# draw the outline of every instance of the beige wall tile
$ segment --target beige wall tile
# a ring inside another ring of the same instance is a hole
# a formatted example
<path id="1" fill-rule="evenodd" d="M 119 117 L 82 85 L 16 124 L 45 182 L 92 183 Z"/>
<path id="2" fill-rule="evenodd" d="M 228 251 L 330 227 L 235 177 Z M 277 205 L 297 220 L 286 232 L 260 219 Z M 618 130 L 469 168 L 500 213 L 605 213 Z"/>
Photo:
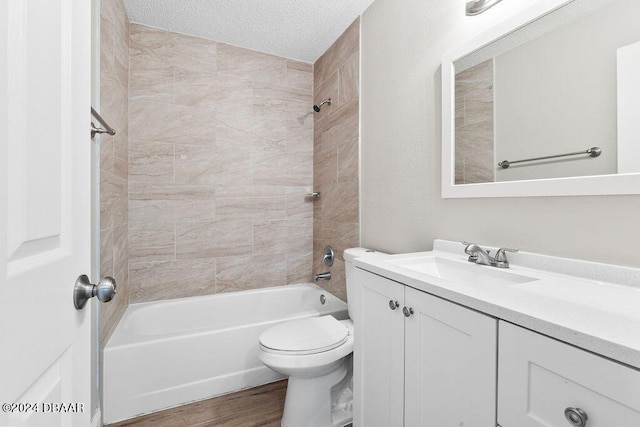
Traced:
<path id="1" fill-rule="evenodd" d="M 100 235 L 100 276 L 113 276 L 114 272 L 113 264 L 114 242 L 114 232 L 112 228 L 101 230 Z"/>
<path id="2" fill-rule="evenodd" d="M 157 222 L 198 221 L 205 221 L 215 218 L 216 209 L 215 200 L 186 200 L 129 200 L 130 217 L 129 224 L 141 224 Z"/>
<path id="3" fill-rule="evenodd" d="M 171 222 L 167 223 L 161 223 L 156 222 L 150 223 L 130 224 L 128 241 L 129 249 L 129 263 L 148 261 L 170 261 L 175 259 L 175 223 Z"/>
<path id="4" fill-rule="evenodd" d="M 210 143 L 215 140 L 215 131 L 216 125 L 215 112 L 190 106 L 137 100 L 130 100 L 130 141 L 168 142 L 188 144 L 203 143 Z"/>
<path id="5" fill-rule="evenodd" d="M 253 224 L 251 220 L 217 218 L 213 221 L 180 223 L 176 223 L 176 259 L 190 259 L 219 257 L 237 255 L 245 255 L 253 253 Z"/>
<path id="6" fill-rule="evenodd" d="M 285 220 L 281 221 L 256 221 L 253 227 L 254 241 L 254 254 L 260 254 L 291 253 L 298 253 L 308 251 L 313 234 L 312 224 L 312 220 Z"/>
<path id="7" fill-rule="evenodd" d="M 175 183 L 185 185 L 210 184 L 215 183 L 217 177 L 221 174 L 220 170 L 227 170 L 234 166 L 238 167 L 238 158 L 240 158 L 240 165 L 246 166 L 242 161 L 242 156 L 227 156 L 217 151 L 215 141 L 207 144 L 194 145 L 180 144 L 175 146 Z M 248 161 L 248 156 L 245 156 L 245 162 Z"/>
<path id="8" fill-rule="evenodd" d="M 137 182 L 149 182 L 157 184 L 163 183 L 168 184 L 174 183 L 174 163 L 175 153 L 173 144 L 150 142 L 135 141 L 130 144 L 129 159 L 129 180 Z"/>
<path id="9" fill-rule="evenodd" d="M 195 260 L 181 260 L 162 262 L 144 262 L 132 263 L 130 269 L 132 287 L 131 302 L 143 302 L 190 296 L 211 294 L 215 292 L 216 268 L 216 261 L 212 259 L 199 259 Z"/>
<path id="10" fill-rule="evenodd" d="M 254 81 L 271 82 L 281 82 L 285 81 L 287 74 L 287 61 L 286 59 L 221 43 L 218 44 L 217 69 L 219 74 L 229 76 L 234 78 Z"/>
<path id="11" fill-rule="evenodd" d="M 141 100 L 151 100 L 155 101 L 173 103 L 175 99 L 175 67 L 163 61 L 142 56 L 132 56 L 130 64 L 130 99 Z"/>
<path id="12" fill-rule="evenodd" d="M 114 137 L 105 134 L 100 137 L 100 170 L 106 172 L 114 174 Z"/>
<path id="13" fill-rule="evenodd" d="M 294 87 L 304 90 L 305 92 L 309 94 L 313 93 L 313 65 L 297 61 L 287 60 L 287 71 L 286 82 L 287 86 Z"/>
<path id="14" fill-rule="evenodd" d="M 217 72 L 217 57 L 218 43 L 213 41 L 177 33 L 168 33 L 168 38 L 172 41 L 166 45 L 166 60 L 176 66 L 184 67 L 205 73 Z"/>
<path id="15" fill-rule="evenodd" d="M 330 271 L 332 275 L 331 281 L 322 281 L 317 284 L 342 299 L 346 299 L 346 288 L 342 255 L 345 248 L 359 246 L 358 176 L 359 148 L 359 90 L 358 86 L 359 74 L 359 20 L 356 20 L 323 56 L 314 65 L 314 85 L 316 89 L 315 102 L 332 97 L 332 106 L 326 106 L 314 116 L 314 191 L 321 191 L 321 198 L 313 203 L 313 273 Z M 320 265 L 323 248 L 327 245 L 333 246 L 337 258 L 333 266 L 329 268 Z"/>
<path id="16" fill-rule="evenodd" d="M 312 250 L 303 252 L 291 253 L 286 253 L 286 270 L 287 276 L 286 280 L 288 284 L 299 283 L 313 283 L 313 274 L 319 269 L 313 269 L 313 254 Z"/>
<path id="17" fill-rule="evenodd" d="M 246 256 L 238 257 L 226 257 L 218 258 L 218 267 L 216 277 L 216 292 L 224 292 L 253 289 L 283 285 L 286 281 L 286 260 L 284 254 L 269 254 L 267 255 Z"/>
<path id="18" fill-rule="evenodd" d="M 208 107 L 214 110 L 220 101 L 217 99 L 218 87 L 217 75 L 214 71 L 203 71 L 181 66 L 175 66 L 175 103 L 188 106 L 193 106 Z"/>
<path id="19" fill-rule="evenodd" d="M 311 186 L 306 186 L 304 187 L 288 187 L 286 190 L 286 219 L 312 219 L 313 215 L 313 204 L 315 199 L 307 195 L 311 192 Z"/>
<path id="20" fill-rule="evenodd" d="M 316 121 L 320 120 L 320 121 L 330 115 L 335 114 L 335 111 L 340 104 L 339 76 L 338 69 L 330 75 L 324 81 L 316 86 L 314 93 L 314 105 L 330 98 L 333 101 L 331 105 L 326 104 L 322 106 L 320 112 L 315 113 L 314 117 Z"/>
<path id="21" fill-rule="evenodd" d="M 127 181 L 112 174 L 101 170 L 100 185 L 100 219 L 101 229 L 105 229 L 112 228 L 119 224 L 126 223 L 128 214 L 127 191 Z"/>
<path id="22" fill-rule="evenodd" d="M 303 197 L 310 191 L 313 178 L 313 66 L 249 50 L 133 24 L 130 29 L 131 80 L 130 87 L 129 199 L 131 214 L 129 257 L 131 262 L 132 300 L 140 301 L 179 297 L 207 293 L 285 284 L 292 278 L 310 277 L 310 262 L 303 268 L 303 259 L 311 260 L 313 205 Z M 217 287 L 176 286 L 173 279 L 162 282 L 148 263 L 158 264 L 158 271 L 166 271 L 169 278 L 188 262 L 198 263 L 203 260 L 215 261 L 221 281 Z M 275 238 L 278 261 L 268 261 L 270 238 Z M 260 272 L 269 271 L 268 281 L 259 282 Z M 287 270 L 287 256 L 295 269 Z M 145 282 L 146 275 L 155 279 Z"/>
<path id="23" fill-rule="evenodd" d="M 216 198 L 216 215 L 219 217 L 223 216 L 227 217 L 240 218 L 265 219 L 285 219 L 286 197 L 281 197 L 260 197 Z"/>
<path id="24" fill-rule="evenodd" d="M 132 61 L 160 61 L 173 66 L 168 53 L 173 47 L 174 41 L 172 33 L 159 29 L 145 26 L 137 24 L 130 24 L 130 57 Z"/>
<path id="25" fill-rule="evenodd" d="M 340 68 L 345 61 L 355 53 L 359 51 L 359 38 L 360 18 L 357 18 L 322 56 L 318 59 L 314 65 L 314 86 L 316 86 L 324 81 L 330 75 Z"/>
<path id="26" fill-rule="evenodd" d="M 340 105 L 345 104 L 359 97 L 359 53 L 355 52 L 350 58 L 346 60 L 340 68 L 338 73 L 339 75 L 339 95 Z"/>
<path id="27" fill-rule="evenodd" d="M 359 142 L 357 138 L 344 141 L 337 147 L 337 172 L 338 182 L 353 181 L 357 182 L 358 178 L 359 160 Z"/>
<path id="28" fill-rule="evenodd" d="M 253 183 L 259 185 L 263 184 L 284 186 L 291 185 L 309 185 L 312 181 L 312 177 L 313 171 L 311 167 L 313 156 L 311 153 L 283 153 L 275 151 L 268 152 L 267 151 L 253 153 L 254 172 L 253 175 Z"/>
<path id="29" fill-rule="evenodd" d="M 100 104 L 97 109 L 117 133 L 114 138 L 104 135 L 99 137 L 100 147 L 100 276 L 111 276 L 117 280 L 118 292 L 113 301 L 101 307 L 100 326 L 100 343 L 103 348 L 129 303 L 128 254 L 128 110 L 129 65 L 128 54 L 129 25 L 121 0 L 106 0 L 101 3 L 101 23 Z"/>
<path id="30" fill-rule="evenodd" d="M 159 184 L 144 182 L 139 182 L 131 181 L 129 184 L 129 200 L 187 200 L 191 199 L 196 200 L 211 200 L 215 198 L 215 188 L 208 185 L 185 185 Z"/>

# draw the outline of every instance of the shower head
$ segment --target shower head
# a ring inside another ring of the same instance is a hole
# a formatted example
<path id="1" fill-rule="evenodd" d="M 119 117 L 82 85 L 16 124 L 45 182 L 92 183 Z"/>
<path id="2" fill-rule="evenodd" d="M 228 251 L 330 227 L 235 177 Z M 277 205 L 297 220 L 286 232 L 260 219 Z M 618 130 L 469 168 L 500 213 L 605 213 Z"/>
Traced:
<path id="1" fill-rule="evenodd" d="M 316 112 L 320 112 L 322 105 L 326 104 L 331 105 L 331 98 L 327 98 L 329 99 L 323 101 L 320 103 L 313 106 L 314 111 Z"/>

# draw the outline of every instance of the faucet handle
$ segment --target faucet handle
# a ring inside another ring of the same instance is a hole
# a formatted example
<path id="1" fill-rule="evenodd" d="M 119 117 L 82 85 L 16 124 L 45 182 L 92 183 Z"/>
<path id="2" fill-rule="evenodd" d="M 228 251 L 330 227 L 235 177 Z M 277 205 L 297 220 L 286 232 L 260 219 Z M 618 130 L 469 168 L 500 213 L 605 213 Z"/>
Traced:
<path id="1" fill-rule="evenodd" d="M 506 252 L 510 252 L 514 253 L 519 251 L 519 249 L 504 248 L 500 248 L 496 253 L 494 260 L 497 265 L 495 266 L 499 267 L 503 267 L 505 268 L 509 266 L 508 260 L 507 259 Z"/>

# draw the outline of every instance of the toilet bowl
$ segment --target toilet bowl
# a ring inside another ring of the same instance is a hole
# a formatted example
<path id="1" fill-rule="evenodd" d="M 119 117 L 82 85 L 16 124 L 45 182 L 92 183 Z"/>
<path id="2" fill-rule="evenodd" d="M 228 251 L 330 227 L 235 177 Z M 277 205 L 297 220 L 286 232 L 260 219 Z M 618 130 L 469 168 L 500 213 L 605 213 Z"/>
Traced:
<path id="1" fill-rule="evenodd" d="M 350 320 L 337 321 L 332 315 L 289 321 L 269 329 L 260 336 L 260 359 L 267 366 L 276 371 L 289 377 L 281 426 L 337 427 L 347 425 L 352 420 L 351 399 L 351 354 L 353 350 L 353 326 Z"/>
<path id="2" fill-rule="evenodd" d="M 352 422 L 352 357 L 354 338 L 354 329 L 352 320 L 337 320 L 329 315 L 325 316 L 294 320 L 269 328 L 260 335 L 260 359 L 265 365 L 278 372 L 289 377 L 281 427 L 342 427 Z M 360 294 L 353 282 L 353 258 L 368 255 L 372 252 L 362 248 L 345 249 L 344 255 L 348 310 L 351 316 L 358 308 Z"/>

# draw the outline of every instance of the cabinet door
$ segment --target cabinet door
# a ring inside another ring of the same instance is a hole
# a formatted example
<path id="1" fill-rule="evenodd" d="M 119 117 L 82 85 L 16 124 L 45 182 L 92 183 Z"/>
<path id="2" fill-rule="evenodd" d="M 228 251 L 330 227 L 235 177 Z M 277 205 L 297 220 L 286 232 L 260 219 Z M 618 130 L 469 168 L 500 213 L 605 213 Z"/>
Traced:
<path id="1" fill-rule="evenodd" d="M 496 427 L 496 394 L 497 320 L 493 318 L 420 291 L 407 287 L 405 291 L 405 305 L 413 309 L 413 313 L 405 320 L 405 425 L 419 427 Z"/>
<path id="2" fill-rule="evenodd" d="M 404 347 L 404 335 L 403 331 L 404 319 L 402 313 L 404 286 L 400 284 L 357 268 L 353 278 L 360 291 L 361 305 L 354 320 L 355 325 L 354 372 L 354 427 L 391 427 L 403 425 Z M 397 300 L 399 307 L 394 307 Z M 394 304 L 392 309 L 390 302 Z"/>
<path id="3" fill-rule="evenodd" d="M 498 419 L 502 427 L 568 427 L 580 424 L 579 420 L 571 424 L 565 417 L 565 408 L 580 408 L 587 416 L 586 427 L 611 427 L 640 426 L 640 371 L 617 363 L 553 339 L 501 321 L 499 326 Z"/>

